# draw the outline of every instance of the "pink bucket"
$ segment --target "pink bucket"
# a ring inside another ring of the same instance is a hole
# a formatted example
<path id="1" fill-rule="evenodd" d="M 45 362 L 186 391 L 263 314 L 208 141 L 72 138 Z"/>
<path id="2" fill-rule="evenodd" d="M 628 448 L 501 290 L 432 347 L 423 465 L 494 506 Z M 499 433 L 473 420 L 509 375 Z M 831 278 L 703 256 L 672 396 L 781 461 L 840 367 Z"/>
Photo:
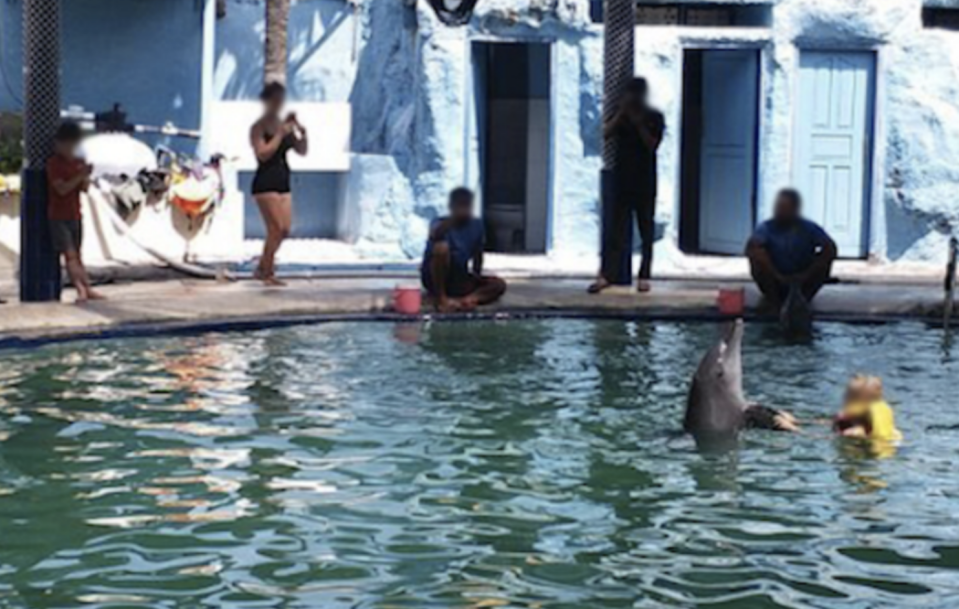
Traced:
<path id="1" fill-rule="evenodd" d="M 393 298 L 393 310 L 401 314 L 408 315 L 417 315 L 421 312 L 422 304 L 422 293 L 420 287 L 402 286 L 398 286 L 394 289 Z"/>
<path id="2" fill-rule="evenodd" d="M 718 291 L 717 305 L 720 313 L 724 315 L 733 316 L 741 316 L 745 308 L 745 288 L 723 288 Z"/>

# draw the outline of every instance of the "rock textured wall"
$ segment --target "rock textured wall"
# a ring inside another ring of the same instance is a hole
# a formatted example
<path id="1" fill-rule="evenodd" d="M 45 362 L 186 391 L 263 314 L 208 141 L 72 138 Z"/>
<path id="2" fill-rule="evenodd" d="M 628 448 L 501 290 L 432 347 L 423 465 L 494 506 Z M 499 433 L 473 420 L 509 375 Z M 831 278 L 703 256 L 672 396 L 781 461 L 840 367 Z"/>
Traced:
<path id="1" fill-rule="evenodd" d="M 354 149 L 363 156 L 391 156 L 392 185 L 385 194 L 362 176 L 350 177 L 365 217 L 354 220 L 352 230 L 360 245 L 371 252 L 417 256 L 430 219 L 443 212 L 446 190 L 463 182 L 476 187 L 476 148 L 466 135 L 471 117 L 469 43 L 475 39 L 548 41 L 554 44 L 553 99 L 552 254 L 556 257 L 596 254 L 598 246 L 598 192 L 602 27 L 589 21 L 589 0 L 482 0 L 469 27 L 453 29 L 442 26 L 424 0 L 366 3 L 362 48 L 352 100 L 355 106 Z M 922 0 L 781 0 L 772 3 L 772 28 L 736 29 L 645 27 L 637 28 L 636 72 L 650 79 L 656 104 L 664 110 L 670 126 L 660 156 L 661 189 L 657 217 L 666 237 L 656 246 L 665 257 L 677 256 L 682 61 L 684 48 L 750 44 L 763 49 L 763 89 L 761 93 L 760 214 L 765 215 L 775 190 L 790 183 L 799 48 L 872 49 L 878 52 L 876 160 L 876 190 L 869 215 L 871 256 L 896 260 L 942 260 L 948 235 L 959 233 L 959 33 L 922 27 Z"/>
<path id="2" fill-rule="evenodd" d="M 775 23 L 777 99 L 785 104 L 794 81 L 797 47 L 810 46 L 828 48 L 875 48 L 879 54 L 877 97 L 876 172 L 878 192 L 874 193 L 871 223 L 870 253 L 875 257 L 896 260 L 945 261 L 949 235 L 959 235 L 959 78 L 959 32 L 923 28 L 922 18 L 923 0 L 784 0 L 775 8 Z M 793 116 L 786 108 L 774 113 L 780 141 L 792 150 L 786 138 Z"/>
<path id="3" fill-rule="evenodd" d="M 886 160 L 884 168 L 884 206 L 887 226 L 886 249 L 890 259 L 944 260 L 949 235 L 959 235 L 959 32 L 920 30 L 914 11 L 900 28 L 886 58 L 887 69 L 886 102 L 884 114 L 886 122 Z"/>
<path id="4" fill-rule="evenodd" d="M 476 37 L 555 41 L 554 106 L 553 247 L 557 252 L 596 252 L 598 235 L 599 97 L 601 77 L 601 38 L 598 28 L 588 23 L 588 0 L 489 0 L 480 3 L 470 28 L 443 27 L 425 0 L 367 3 L 364 19 L 364 34 L 354 93 L 354 150 L 382 173 L 385 165 L 367 157 L 391 156 L 396 173 L 386 194 L 362 174 L 350 175 L 348 191 L 360 197 L 358 204 L 363 213 L 350 219 L 348 233 L 366 253 L 381 255 L 390 250 L 384 226 L 395 226 L 399 252 L 410 257 L 420 255 L 430 221 L 445 211 L 446 193 L 462 183 L 477 188 L 477 148 L 468 136 L 471 117 L 470 82 L 471 77 L 470 41 Z M 408 188 L 395 187 L 398 180 L 407 182 Z"/>
<path id="5" fill-rule="evenodd" d="M 674 255 L 678 230 L 681 93 L 683 48 L 754 44 L 763 50 L 764 65 L 761 118 L 760 163 L 760 215 L 767 216 L 775 191 L 791 184 L 795 98 L 800 48 L 874 50 L 878 53 L 875 156 L 875 186 L 868 216 L 870 256 L 877 259 L 944 261 L 949 235 L 959 235 L 959 56 L 959 32 L 923 28 L 922 17 L 923 0 L 781 0 L 773 5 L 771 29 L 763 31 L 649 27 L 637 29 L 637 73 L 649 77 L 657 102 L 664 110 L 671 126 L 661 152 L 661 185 L 657 219 L 666 226 L 667 243 L 659 247 Z"/>

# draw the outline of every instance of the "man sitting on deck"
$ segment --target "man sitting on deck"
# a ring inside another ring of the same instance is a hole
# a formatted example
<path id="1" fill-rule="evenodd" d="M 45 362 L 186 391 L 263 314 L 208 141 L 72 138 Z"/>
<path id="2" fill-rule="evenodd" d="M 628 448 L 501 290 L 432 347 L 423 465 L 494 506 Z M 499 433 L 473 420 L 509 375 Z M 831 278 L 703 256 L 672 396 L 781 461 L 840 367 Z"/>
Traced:
<path id="1" fill-rule="evenodd" d="M 801 216 L 802 199 L 798 191 L 791 189 L 784 189 L 778 194 L 772 219 L 763 223 L 756 229 L 747 246 L 746 253 L 750 263 L 752 276 L 770 307 L 780 308 L 789 293 L 790 286 L 798 286 L 806 300 L 811 301 L 829 279 L 833 263 L 837 257 L 837 245 L 821 227 Z"/>
<path id="2" fill-rule="evenodd" d="M 421 269 L 421 278 L 424 287 L 432 298 L 438 312 L 465 311 L 498 301 L 506 291 L 506 284 L 502 279 L 482 275 L 485 232 L 483 222 L 474 216 L 474 194 L 466 188 L 457 188 L 449 195 L 449 216 L 437 219 L 432 223 Z"/>

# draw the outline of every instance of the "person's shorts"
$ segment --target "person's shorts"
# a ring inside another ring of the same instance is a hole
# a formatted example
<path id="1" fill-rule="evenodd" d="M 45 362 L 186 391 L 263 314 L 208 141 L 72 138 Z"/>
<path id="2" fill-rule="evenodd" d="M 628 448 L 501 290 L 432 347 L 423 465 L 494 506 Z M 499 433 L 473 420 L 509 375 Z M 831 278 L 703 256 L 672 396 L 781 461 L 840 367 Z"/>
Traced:
<path id="1" fill-rule="evenodd" d="M 446 292 L 448 297 L 455 298 L 459 298 L 467 296 L 476 290 L 480 282 L 479 278 L 467 270 L 460 268 L 452 267 L 446 283 Z M 435 287 L 432 276 L 432 272 L 428 268 L 422 270 L 421 275 L 422 284 L 425 290 L 432 296 L 436 296 Z"/>
<path id="2" fill-rule="evenodd" d="M 52 241 L 54 249 L 57 253 L 62 254 L 69 252 L 80 252 L 82 245 L 82 222 L 79 220 L 50 220 L 50 226 Z"/>

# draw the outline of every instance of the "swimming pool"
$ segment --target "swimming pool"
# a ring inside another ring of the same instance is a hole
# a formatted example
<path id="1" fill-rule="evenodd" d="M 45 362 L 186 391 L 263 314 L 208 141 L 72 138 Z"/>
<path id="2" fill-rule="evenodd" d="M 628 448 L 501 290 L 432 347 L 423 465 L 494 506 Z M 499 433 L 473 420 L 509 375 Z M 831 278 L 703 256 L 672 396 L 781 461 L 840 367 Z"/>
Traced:
<path id="1" fill-rule="evenodd" d="M 813 418 L 833 413 L 848 374 L 861 370 L 881 374 L 907 440 L 895 455 L 874 455 L 832 438 L 823 426 L 799 436 L 751 432 L 736 452 L 720 458 L 699 456 L 689 438 L 676 437 L 690 375 L 718 332 L 714 325 L 575 320 L 413 324 L 338 323 L 249 333 L 71 343 L 0 354 L 0 607 L 159 607 L 446 608 L 515 607 L 549 609 L 645 607 L 955 607 L 959 602 L 959 412 L 955 397 L 959 366 L 939 333 L 915 324 L 872 326 L 822 325 L 812 345 L 786 345 L 772 327 L 749 326 L 743 348 L 748 396 Z"/>

